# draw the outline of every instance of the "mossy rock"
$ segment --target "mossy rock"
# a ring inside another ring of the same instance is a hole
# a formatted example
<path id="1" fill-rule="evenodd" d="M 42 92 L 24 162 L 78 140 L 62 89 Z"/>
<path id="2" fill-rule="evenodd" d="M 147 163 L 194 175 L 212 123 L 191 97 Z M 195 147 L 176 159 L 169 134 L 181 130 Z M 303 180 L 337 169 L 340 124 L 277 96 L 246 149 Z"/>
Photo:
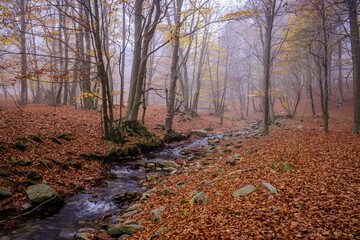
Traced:
<path id="1" fill-rule="evenodd" d="M 165 135 L 163 141 L 166 143 L 176 142 L 188 139 L 191 136 L 189 135 L 185 135 L 172 130 L 170 132 Z"/>
<path id="2" fill-rule="evenodd" d="M 136 120 L 132 121 L 127 121 L 123 122 L 121 130 L 126 132 L 130 135 L 145 136 L 151 136 L 150 132 L 148 130 L 142 123 Z"/>
<path id="3" fill-rule="evenodd" d="M 174 193 L 170 190 L 168 189 L 167 189 L 162 189 L 158 191 L 159 194 L 164 195 L 170 195 Z"/>
<path id="4" fill-rule="evenodd" d="M 19 162 L 15 156 L 12 156 L 10 159 L 12 165 L 14 166 L 18 164 Z"/>
<path id="5" fill-rule="evenodd" d="M 28 166 L 32 165 L 32 163 L 30 159 L 28 158 L 24 158 L 26 159 L 21 159 L 19 162 L 20 165 L 23 166 Z"/>

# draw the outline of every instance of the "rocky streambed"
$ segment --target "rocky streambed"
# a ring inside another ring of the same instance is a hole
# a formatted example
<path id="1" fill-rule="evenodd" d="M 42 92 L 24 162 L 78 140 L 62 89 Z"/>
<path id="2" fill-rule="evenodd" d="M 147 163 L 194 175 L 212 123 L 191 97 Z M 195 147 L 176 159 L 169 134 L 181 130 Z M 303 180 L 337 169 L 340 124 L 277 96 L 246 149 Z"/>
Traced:
<path id="1" fill-rule="evenodd" d="M 150 158 L 135 159 L 123 161 L 114 167 L 109 174 L 110 178 L 103 186 L 90 189 L 85 192 L 67 198 L 63 206 L 58 213 L 42 219 L 31 219 L 20 226 L 16 228 L 0 233 L 0 240 L 14 239 L 18 240 L 27 239 L 86 239 L 87 234 L 95 231 L 98 232 L 105 228 L 109 231 L 120 231 L 119 234 L 115 232 L 113 235 L 122 235 L 136 231 L 141 228 L 140 224 L 133 222 L 129 222 L 115 229 L 111 229 L 112 225 L 116 223 L 119 217 L 129 216 L 136 213 L 136 206 L 128 207 L 132 201 L 141 198 L 146 198 L 147 188 L 146 184 L 142 184 L 142 180 L 146 179 L 150 181 L 154 181 L 162 175 L 180 173 L 178 169 L 184 160 L 194 160 L 200 157 L 207 151 L 219 151 L 216 146 L 221 138 L 227 139 L 233 136 L 245 135 L 244 131 L 228 133 L 220 133 L 199 139 L 181 146 L 168 148 L 152 154 Z M 161 214 L 161 209 L 154 209 L 154 217 L 159 211 Z"/>

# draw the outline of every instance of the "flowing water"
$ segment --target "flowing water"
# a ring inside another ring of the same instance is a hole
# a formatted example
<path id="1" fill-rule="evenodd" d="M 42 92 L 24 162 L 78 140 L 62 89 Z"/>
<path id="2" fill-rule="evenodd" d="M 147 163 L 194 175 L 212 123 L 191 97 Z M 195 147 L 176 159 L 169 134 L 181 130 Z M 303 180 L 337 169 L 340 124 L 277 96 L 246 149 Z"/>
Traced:
<path id="1" fill-rule="evenodd" d="M 117 175 L 115 179 L 107 182 L 104 187 L 98 187 L 65 199 L 65 203 L 62 209 L 57 213 L 44 219 L 32 219 L 27 221 L 17 228 L 11 229 L 4 233 L 0 233 L 0 240 L 7 239 L 22 240 L 29 239 L 33 240 L 66 239 L 72 239 L 79 229 L 95 225 L 97 220 L 101 217 L 113 215 L 120 211 L 117 204 L 112 201 L 113 197 L 118 193 L 123 191 L 132 192 L 140 192 L 144 191 L 138 181 L 146 178 L 146 169 L 143 167 L 133 167 L 149 162 L 159 162 L 163 160 L 172 160 L 182 157 L 181 150 L 186 148 L 190 149 L 197 148 L 207 145 L 209 136 L 201 139 L 193 141 L 192 143 L 177 147 L 165 149 L 153 154 L 150 159 L 145 158 L 123 162 L 119 165 L 115 166 L 111 171 L 113 175 Z M 211 137 L 223 138 L 224 134 L 217 134 Z M 240 135 L 244 134 L 242 131 L 230 133 Z"/>

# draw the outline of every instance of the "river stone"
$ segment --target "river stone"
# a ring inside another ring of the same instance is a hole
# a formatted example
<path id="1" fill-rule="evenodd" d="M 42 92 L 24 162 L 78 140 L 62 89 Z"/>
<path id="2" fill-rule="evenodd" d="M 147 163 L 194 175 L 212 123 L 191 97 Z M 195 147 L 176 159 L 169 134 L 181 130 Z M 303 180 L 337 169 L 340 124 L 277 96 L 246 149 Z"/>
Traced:
<path id="1" fill-rule="evenodd" d="M 283 172 L 292 170 L 294 168 L 292 164 L 285 162 L 281 165 L 281 169 L 279 169 Z"/>
<path id="2" fill-rule="evenodd" d="M 277 194 L 278 193 L 275 187 L 270 184 L 270 183 L 265 182 L 261 184 L 262 188 L 268 191 L 273 194 Z"/>
<path id="3" fill-rule="evenodd" d="M 89 240 L 93 239 L 93 234 L 84 232 L 80 232 L 82 233 L 77 233 L 74 237 L 73 239 L 76 240 Z"/>
<path id="4" fill-rule="evenodd" d="M 48 185 L 44 184 L 36 184 L 38 185 L 33 185 L 28 187 L 27 192 L 28 197 L 31 202 L 34 203 L 40 203 L 45 201 L 55 196 L 56 194 L 55 190 Z"/>
<path id="5" fill-rule="evenodd" d="M 249 194 L 250 193 L 256 189 L 257 188 L 253 185 L 248 185 L 234 192 L 232 195 L 234 198 L 237 197 Z"/>
<path id="6" fill-rule="evenodd" d="M 207 135 L 207 131 L 205 130 L 201 129 L 199 130 L 192 130 L 191 133 L 193 135 L 201 137 L 206 137 Z"/>
<path id="7" fill-rule="evenodd" d="M 208 144 L 211 145 L 215 145 L 220 143 L 220 139 L 216 138 L 212 139 L 208 139 Z"/>
<path id="8" fill-rule="evenodd" d="M 130 224 L 128 225 L 116 225 L 112 227 L 110 227 L 107 231 L 108 234 L 112 237 L 118 237 L 124 234 L 132 234 L 142 229 L 141 225 L 137 224 Z"/>
<path id="9" fill-rule="evenodd" d="M 8 190 L 0 188 L 0 200 L 6 199 L 7 198 L 12 197 L 12 192 Z"/>
<path id="10" fill-rule="evenodd" d="M 222 138 L 226 141 L 230 140 L 230 136 L 226 135 Z"/>
<path id="11" fill-rule="evenodd" d="M 131 203 L 136 197 L 136 193 L 126 192 L 128 191 L 122 191 L 114 196 L 113 199 L 119 206 L 127 205 Z"/>
<path id="12" fill-rule="evenodd" d="M 161 162 L 160 161 L 160 165 L 163 167 L 169 167 L 178 168 L 181 166 L 176 163 L 176 162 L 168 160 L 166 160 Z"/>

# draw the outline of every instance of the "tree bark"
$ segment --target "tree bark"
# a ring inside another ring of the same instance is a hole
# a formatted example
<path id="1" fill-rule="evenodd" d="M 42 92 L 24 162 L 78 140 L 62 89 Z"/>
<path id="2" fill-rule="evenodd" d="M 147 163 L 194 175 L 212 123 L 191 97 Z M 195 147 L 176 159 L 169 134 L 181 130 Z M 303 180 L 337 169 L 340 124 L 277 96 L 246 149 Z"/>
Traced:
<path id="1" fill-rule="evenodd" d="M 25 0 L 21 0 L 20 3 L 21 18 L 20 29 L 20 45 L 21 65 L 21 79 L 20 83 L 21 85 L 21 89 L 19 105 L 26 105 L 28 102 L 27 80 L 27 67 L 26 46 L 26 29 L 25 4 Z"/>
<path id="2" fill-rule="evenodd" d="M 352 55 L 353 73 L 353 81 L 354 103 L 354 115 L 353 126 L 351 131 L 355 133 L 360 133 L 360 56 L 359 29 L 357 15 L 357 0 L 348 0 L 349 12 L 350 29 L 351 51 Z"/>

